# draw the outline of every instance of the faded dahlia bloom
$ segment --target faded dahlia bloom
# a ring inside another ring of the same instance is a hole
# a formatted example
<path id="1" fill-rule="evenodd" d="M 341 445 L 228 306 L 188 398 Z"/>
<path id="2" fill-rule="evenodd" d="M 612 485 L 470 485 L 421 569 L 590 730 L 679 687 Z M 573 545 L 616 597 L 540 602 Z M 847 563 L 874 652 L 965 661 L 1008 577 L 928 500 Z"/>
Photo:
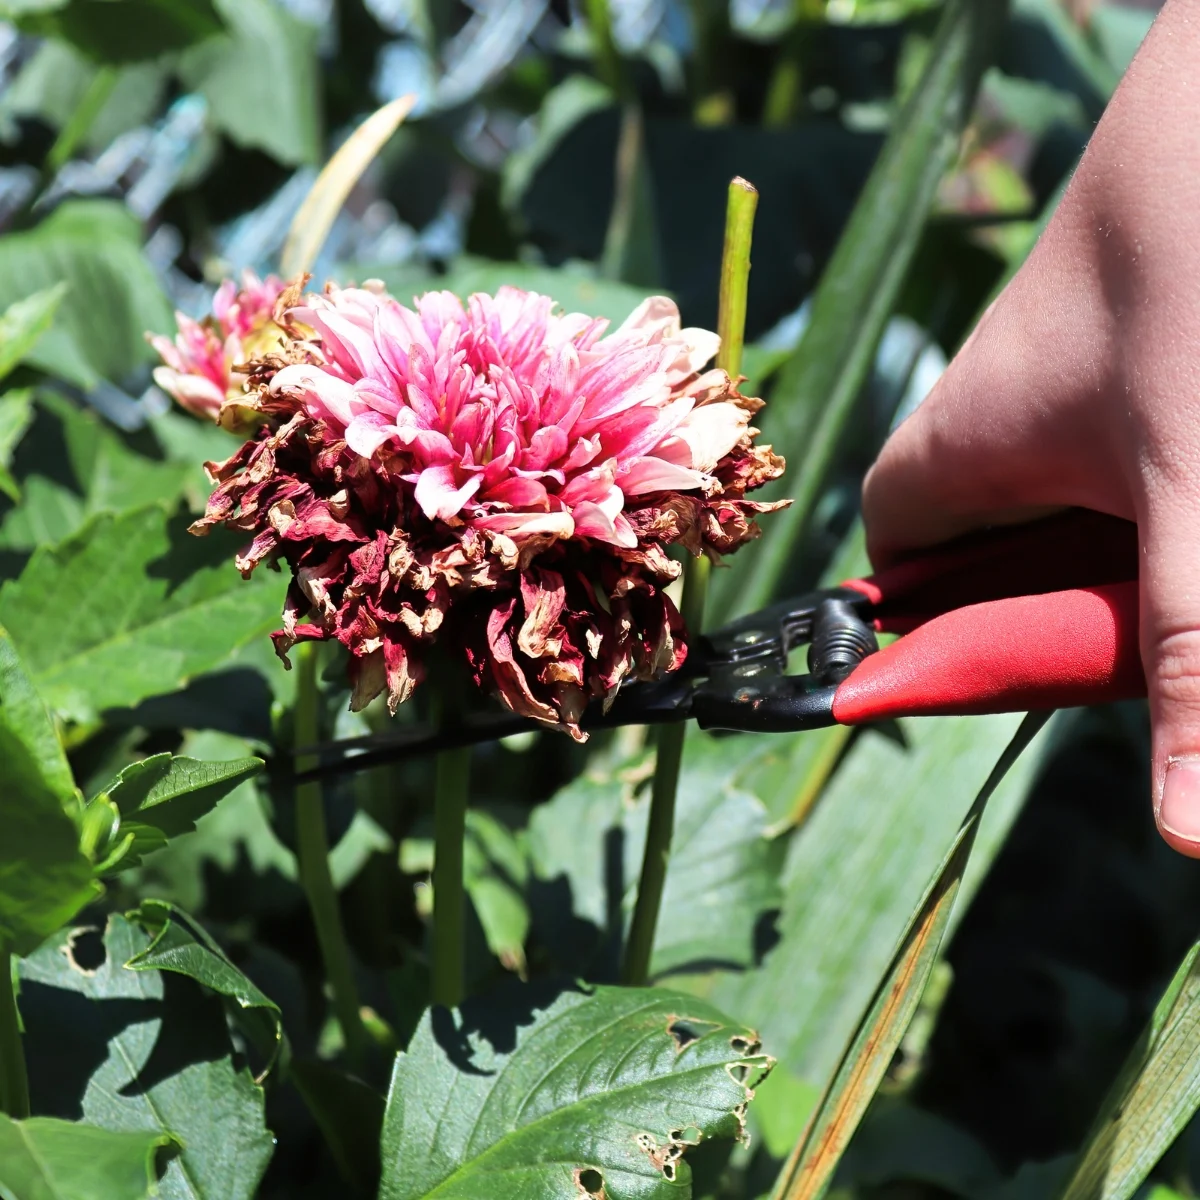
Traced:
<path id="1" fill-rule="evenodd" d="M 583 737 L 578 721 L 591 697 L 611 699 L 625 678 L 649 678 L 684 662 L 686 631 L 665 589 L 682 568 L 664 552 L 673 542 L 716 558 L 759 534 L 753 516 L 782 505 L 748 502 L 745 492 L 781 475 L 783 460 L 755 442 L 749 419 L 762 402 L 742 396 L 724 370 L 704 370 L 719 346 L 715 333 L 682 327 L 673 301 L 649 298 L 612 334 L 603 319 L 556 313 L 550 298 L 509 288 L 462 303 L 449 292 L 425 294 L 411 310 L 379 290 L 330 288 L 280 315 L 292 336 L 280 353 L 253 365 L 257 396 L 240 398 L 258 409 L 266 424 L 229 461 L 207 466 L 217 487 L 195 532 L 226 524 L 253 536 L 237 564 L 246 576 L 264 559 L 285 559 L 293 577 L 276 646 L 282 655 L 298 640 L 336 638 L 350 650 L 354 709 L 386 690 L 393 713 L 422 677 L 424 650 L 435 638 L 465 659 L 477 681 L 514 710 Z"/>
<path id="2" fill-rule="evenodd" d="M 165 364 L 154 371 L 155 382 L 190 413 L 216 421 L 227 401 L 244 399 L 246 376 L 242 368 L 247 361 L 260 356 L 277 344 L 282 332 L 273 320 L 274 307 L 285 284 L 274 275 L 261 280 L 248 269 L 243 275 L 241 289 L 231 280 L 224 282 L 214 297 L 211 316 L 200 322 L 176 312 L 178 334 L 174 340 L 161 335 L 148 337 Z"/>

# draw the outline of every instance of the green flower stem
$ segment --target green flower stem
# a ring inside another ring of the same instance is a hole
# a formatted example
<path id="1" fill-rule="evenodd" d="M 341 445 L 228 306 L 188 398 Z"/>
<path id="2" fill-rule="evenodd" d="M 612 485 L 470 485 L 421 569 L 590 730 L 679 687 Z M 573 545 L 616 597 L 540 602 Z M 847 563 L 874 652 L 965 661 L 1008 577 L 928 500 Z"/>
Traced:
<path id="1" fill-rule="evenodd" d="M 643 986 L 648 978 L 656 929 L 669 861 L 679 777 L 687 724 L 677 723 L 660 728 L 645 849 L 636 902 L 623 964 L 622 981 L 629 986 Z M 753 224 L 758 195 L 751 184 L 737 176 L 729 185 L 726 229 L 722 265 L 718 329 L 722 339 L 717 364 L 736 379 L 739 373 L 743 346 Z M 686 562 L 680 613 L 690 634 L 702 631 L 712 563 L 703 556 Z"/>
<path id="2" fill-rule="evenodd" d="M 454 1007 L 463 999 L 464 911 L 463 851 L 470 770 L 470 748 L 441 751 L 436 764 L 435 807 L 435 853 L 433 871 L 433 948 L 431 994 L 431 1003 Z"/>
<path id="3" fill-rule="evenodd" d="M 296 836 L 299 877 L 311 911 L 326 976 L 331 989 L 333 1008 L 343 1033 L 347 1055 L 352 1064 L 360 1062 L 369 1040 L 363 1024 L 350 956 L 329 864 L 329 849 L 320 782 L 300 784 L 296 790 Z M 306 642 L 297 647 L 298 672 L 294 716 L 294 737 L 296 746 L 314 745 L 319 738 L 316 642 Z M 296 756 L 296 771 L 309 770 L 317 762 L 306 756 Z"/>
<path id="4" fill-rule="evenodd" d="M 80 101 L 68 118 L 47 155 L 45 167 L 48 173 L 56 172 L 70 160 L 81 141 L 86 137 L 98 115 L 109 99 L 118 79 L 118 70 L 112 66 L 101 66 L 87 87 Z"/>
<path id="5" fill-rule="evenodd" d="M 24 1119 L 30 1115 L 28 1082 L 13 981 L 13 965 L 12 956 L 7 946 L 0 944 L 0 1111 L 15 1119 Z"/>

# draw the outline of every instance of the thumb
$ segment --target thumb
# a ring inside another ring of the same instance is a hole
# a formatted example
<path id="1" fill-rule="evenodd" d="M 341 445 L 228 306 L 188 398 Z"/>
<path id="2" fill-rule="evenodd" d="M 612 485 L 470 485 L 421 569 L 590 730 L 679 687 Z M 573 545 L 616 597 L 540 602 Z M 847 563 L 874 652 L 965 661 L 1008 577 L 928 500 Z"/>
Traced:
<path id="1" fill-rule="evenodd" d="M 1156 821 L 1163 837 L 1174 848 L 1187 856 L 1200 858 L 1200 538 L 1200 496 L 1185 500 L 1175 491 L 1167 512 L 1152 512 L 1144 524 L 1141 578 L 1141 627 L 1142 655 L 1148 687 L 1152 728 L 1152 783 Z"/>

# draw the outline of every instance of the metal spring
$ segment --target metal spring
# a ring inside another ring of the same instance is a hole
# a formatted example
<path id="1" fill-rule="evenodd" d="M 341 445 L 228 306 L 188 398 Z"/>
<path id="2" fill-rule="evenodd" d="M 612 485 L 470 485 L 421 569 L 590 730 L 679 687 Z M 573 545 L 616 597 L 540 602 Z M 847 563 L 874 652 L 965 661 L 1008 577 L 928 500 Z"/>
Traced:
<path id="1" fill-rule="evenodd" d="M 864 658 L 878 649 L 878 644 L 873 630 L 860 619 L 850 604 L 843 600 L 827 599 L 822 601 L 814 616 L 812 636 L 808 653 L 809 670 L 819 684 L 826 686 L 841 683 Z"/>

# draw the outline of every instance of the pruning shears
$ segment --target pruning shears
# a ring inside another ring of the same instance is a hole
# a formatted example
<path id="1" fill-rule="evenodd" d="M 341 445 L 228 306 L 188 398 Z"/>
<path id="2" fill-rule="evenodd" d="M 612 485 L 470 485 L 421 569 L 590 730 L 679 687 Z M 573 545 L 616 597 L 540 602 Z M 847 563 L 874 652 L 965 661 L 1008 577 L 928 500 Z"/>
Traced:
<path id="1" fill-rule="evenodd" d="M 581 723 L 588 729 L 694 720 L 703 728 L 747 732 L 787 732 L 921 715 L 981 714 L 1076 706 L 1137 697 L 1147 692 L 1138 645 L 1138 544 L 1135 524 L 1078 508 L 1034 523 L 986 531 L 920 554 L 875 574 L 770 606 L 694 640 L 684 666 L 660 680 L 624 686 L 607 711 L 597 703 Z M 299 751 L 318 756 L 321 764 L 296 779 L 354 770 L 427 752 L 487 741 L 539 727 L 527 719 L 499 711 L 441 730 L 422 729 L 337 741 Z M 789 675 L 789 657 L 806 644 L 808 672 Z M 880 650 L 877 633 L 902 635 Z"/>

